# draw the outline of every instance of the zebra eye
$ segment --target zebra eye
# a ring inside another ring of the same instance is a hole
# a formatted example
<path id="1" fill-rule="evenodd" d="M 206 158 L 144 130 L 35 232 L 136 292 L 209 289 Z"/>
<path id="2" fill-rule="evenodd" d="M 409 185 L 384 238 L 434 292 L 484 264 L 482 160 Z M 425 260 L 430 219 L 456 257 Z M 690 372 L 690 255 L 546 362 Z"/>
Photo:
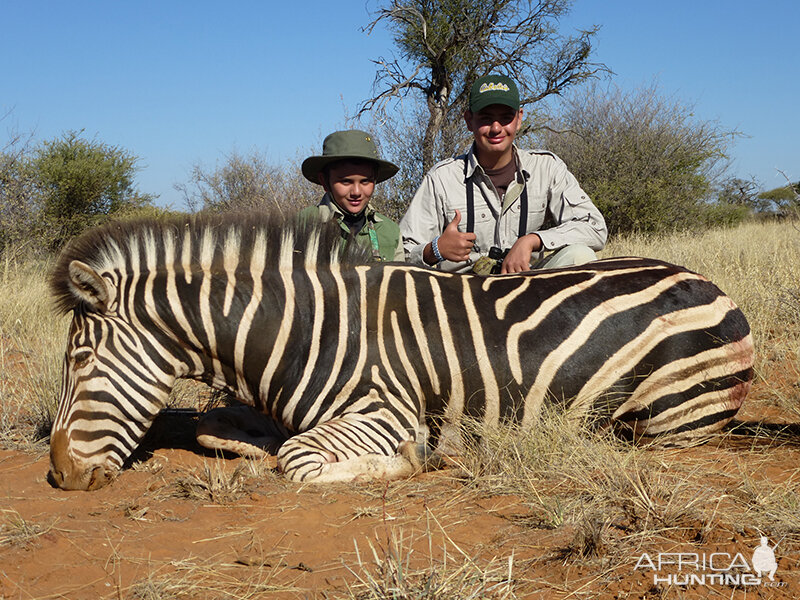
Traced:
<path id="1" fill-rule="evenodd" d="M 74 368 L 78 369 L 84 367 L 89 362 L 93 355 L 93 351 L 86 349 L 78 349 L 72 353 L 72 357 L 71 357 L 74 362 Z"/>

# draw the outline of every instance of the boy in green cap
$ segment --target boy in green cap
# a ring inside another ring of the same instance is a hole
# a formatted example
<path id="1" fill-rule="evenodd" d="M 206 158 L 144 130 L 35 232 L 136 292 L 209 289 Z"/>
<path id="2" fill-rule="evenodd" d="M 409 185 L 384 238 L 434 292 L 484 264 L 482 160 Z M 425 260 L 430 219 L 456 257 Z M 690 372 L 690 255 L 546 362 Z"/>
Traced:
<path id="1" fill-rule="evenodd" d="M 539 268 L 579 264 L 596 259 L 595 251 L 603 248 L 608 233 L 601 214 L 563 162 L 552 153 L 541 150 L 520 150 L 513 143 L 522 121 L 519 93 L 514 81 L 504 75 L 489 75 L 476 80 L 471 89 L 469 107 L 463 117 L 475 140 L 467 154 L 440 162 L 428 172 L 400 224 L 409 262 L 453 272 L 514 273 Z"/>
<path id="2" fill-rule="evenodd" d="M 307 217 L 315 216 L 325 220 L 336 219 L 341 226 L 343 239 L 347 239 L 352 235 L 357 243 L 372 250 L 374 259 L 385 261 L 404 261 L 404 251 L 398 225 L 385 216 L 375 211 L 369 204 L 375 185 L 394 176 L 400 168 L 390 162 L 380 159 L 376 146 L 370 134 L 359 130 L 333 132 L 324 139 L 322 155 L 309 157 L 302 164 L 302 173 L 309 181 L 322 185 L 326 193 L 317 205 L 304 209 L 300 214 Z"/>

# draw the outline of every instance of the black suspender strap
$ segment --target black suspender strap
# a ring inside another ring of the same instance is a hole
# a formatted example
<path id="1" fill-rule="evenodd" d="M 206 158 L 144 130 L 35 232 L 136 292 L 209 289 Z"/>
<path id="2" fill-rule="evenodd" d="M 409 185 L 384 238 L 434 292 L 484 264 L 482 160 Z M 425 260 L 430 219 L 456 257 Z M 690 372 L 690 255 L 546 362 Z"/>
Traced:
<path id="1" fill-rule="evenodd" d="M 474 232 L 475 211 L 474 210 L 474 182 L 470 181 L 467 184 L 467 220 L 466 231 L 470 233 Z"/>
<path id="2" fill-rule="evenodd" d="M 520 210 L 519 233 L 519 237 L 522 237 L 527 234 L 527 223 L 528 203 L 528 199 L 527 186 L 525 182 L 520 198 Z"/>
<path id="3" fill-rule="evenodd" d="M 464 171 L 466 190 L 467 218 L 466 231 L 470 233 L 474 232 L 475 211 L 474 204 L 474 182 L 471 178 L 467 179 L 467 172 L 468 162 L 465 156 L 465 162 Z M 527 182 L 523 182 L 523 189 L 520 196 L 519 238 L 527 234 L 528 195 L 527 188 Z"/>
<path id="4" fill-rule="evenodd" d="M 465 155 L 465 162 L 464 171 L 466 190 L 467 212 L 467 217 L 466 232 L 470 233 L 474 232 L 475 211 L 474 206 L 474 183 L 471 178 L 467 180 L 467 174 L 468 160 Z"/>

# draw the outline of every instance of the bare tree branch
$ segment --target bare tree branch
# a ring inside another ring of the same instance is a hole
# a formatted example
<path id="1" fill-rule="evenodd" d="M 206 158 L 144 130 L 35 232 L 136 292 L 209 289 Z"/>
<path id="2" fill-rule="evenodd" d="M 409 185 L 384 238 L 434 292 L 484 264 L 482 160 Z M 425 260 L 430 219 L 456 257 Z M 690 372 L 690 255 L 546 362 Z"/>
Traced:
<path id="1" fill-rule="evenodd" d="M 417 89 L 424 90 L 417 78 L 424 65 L 417 65 L 413 73 L 407 77 L 403 74 L 402 69 L 397 61 L 389 62 L 382 58 L 373 61 L 374 64 L 379 65 L 380 69 L 376 77 L 376 83 L 379 79 L 382 82 L 388 79 L 391 82 L 386 89 L 363 103 L 357 114 L 358 117 L 365 112 L 375 109 L 382 110 L 387 102 L 392 98 L 396 98 L 408 93 L 411 89 Z"/>
<path id="2" fill-rule="evenodd" d="M 398 58 L 374 60 L 378 68 L 373 85 L 373 95 L 362 103 L 358 111 L 359 117 L 370 111 L 385 112 L 393 100 L 399 100 L 418 90 L 429 114 L 422 143 L 423 170 L 427 171 L 438 160 L 452 154 L 464 136 L 444 132 L 447 127 L 461 127 L 460 116 L 466 108 L 471 82 L 478 77 L 494 72 L 507 74 L 519 82 L 522 106 L 538 102 L 551 95 L 557 95 L 578 84 L 611 72 L 604 64 L 591 62 L 592 41 L 599 28 L 595 27 L 580 32 L 575 36 L 562 35 L 557 30 L 558 20 L 568 12 L 573 0 L 387 0 L 378 10 L 375 17 L 363 30 L 369 34 L 380 24 L 392 33 Z M 407 76 L 403 66 L 409 66 Z"/>

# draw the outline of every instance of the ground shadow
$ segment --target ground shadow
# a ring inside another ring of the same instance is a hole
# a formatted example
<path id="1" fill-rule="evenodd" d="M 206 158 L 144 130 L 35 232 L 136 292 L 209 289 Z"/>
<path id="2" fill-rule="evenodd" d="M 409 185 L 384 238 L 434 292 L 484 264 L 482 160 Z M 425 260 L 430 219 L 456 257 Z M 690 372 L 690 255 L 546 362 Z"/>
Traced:
<path id="1" fill-rule="evenodd" d="M 231 459 L 239 458 L 239 454 L 210 450 L 200 445 L 197 441 L 195 435 L 198 420 L 202 412 L 193 409 L 171 408 L 162 411 L 157 415 L 142 441 L 126 462 L 126 469 L 132 462 L 144 462 L 151 458 L 156 450 L 164 448 L 187 450 L 201 456 Z"/>

